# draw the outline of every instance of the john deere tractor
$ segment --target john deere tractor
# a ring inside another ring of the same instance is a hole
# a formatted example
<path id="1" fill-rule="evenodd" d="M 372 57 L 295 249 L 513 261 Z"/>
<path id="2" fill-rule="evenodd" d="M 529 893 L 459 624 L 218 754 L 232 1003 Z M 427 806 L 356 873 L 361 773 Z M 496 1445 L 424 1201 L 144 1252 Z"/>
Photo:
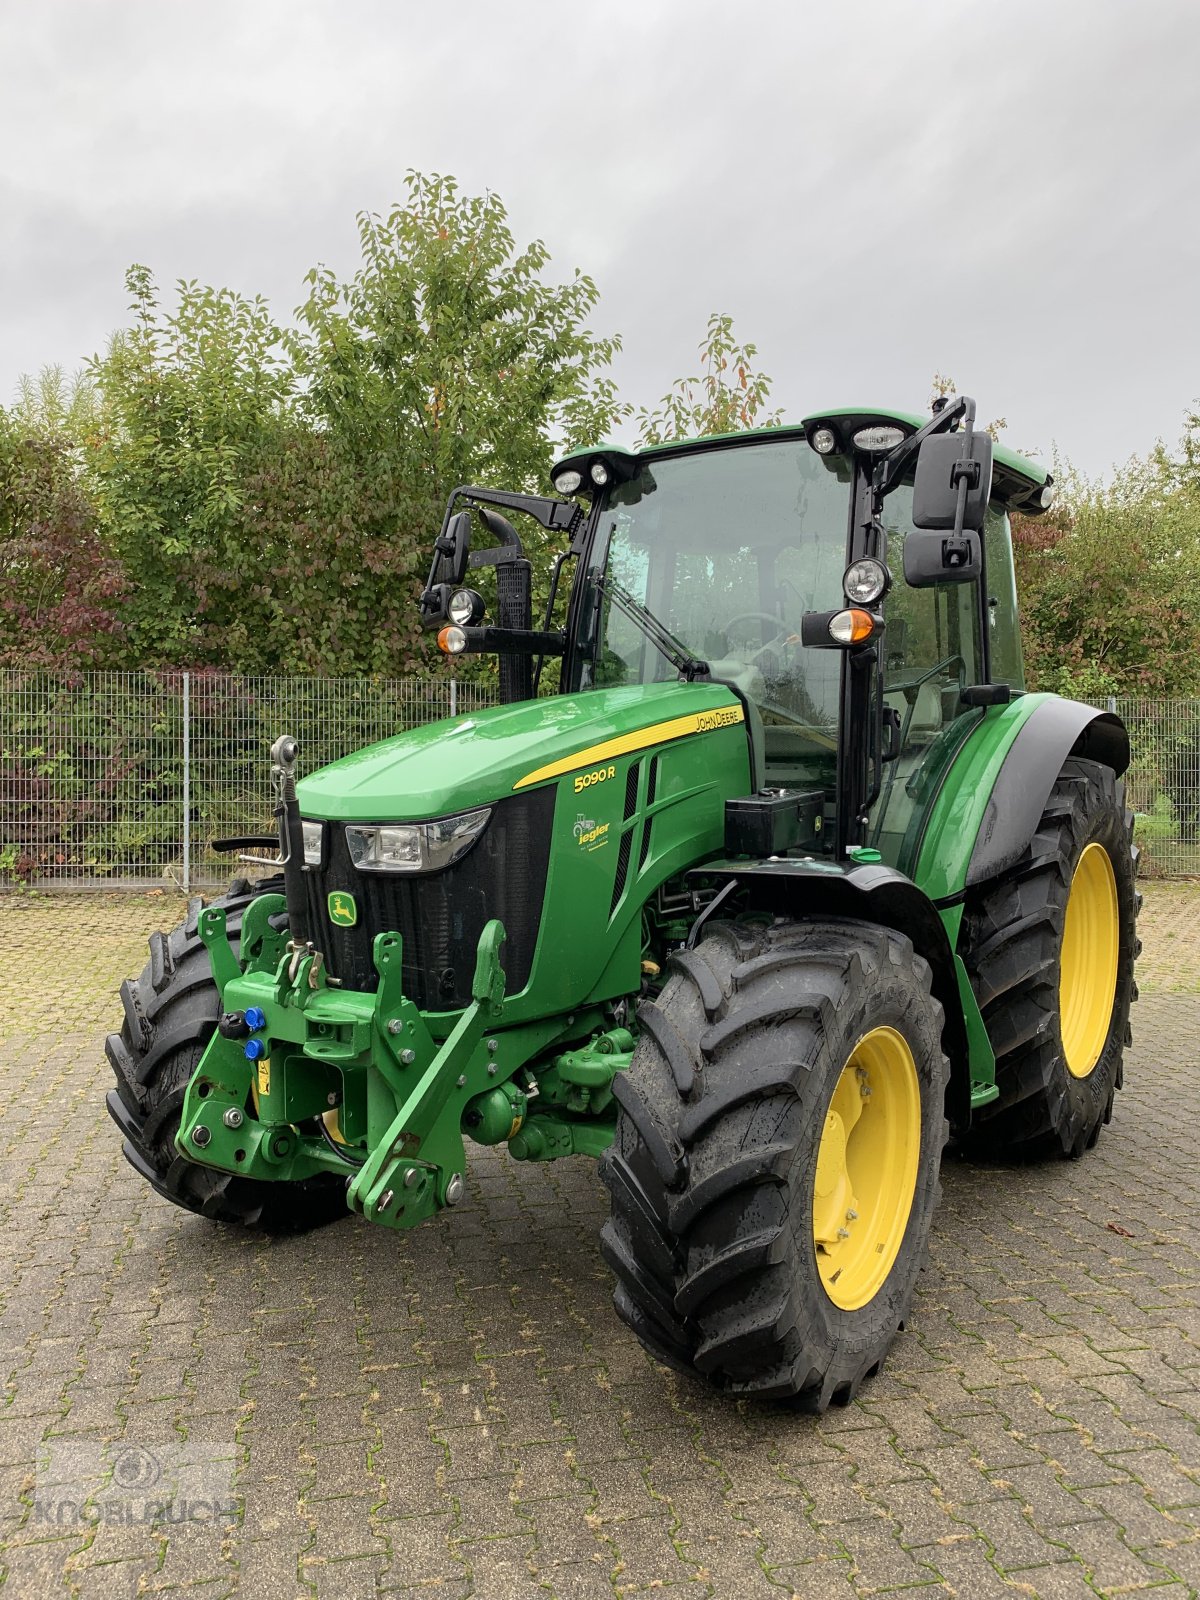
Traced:
<path id="1" fill-rule="evenodd" d="M 497 652 L 501 705 L 400 734 L 297 780 L 297 743 L 282 735 L 271 752 L 280 846 L 273 878 L 235 888 L 150 945 L 149 966 L 122 990 L 124 1025 L 106 1046 L 118 1085 L 107 1099 L 130 1162 L 162 1196 L 213 1221 L 291 1233 L 354 1211 L 383 1228 L 408 1229 L 457 1204 L 470 1187 L 466 1144 L 505 1145 L 517 1161 L 594 1156 L 612 1200 L 600 1247 L 615 1276 L 615 1310 L 657 1359 L 732 1393 L 789 1398 L 815 1410 L 851 1397 L 905 1323 L 925 1254 L 948 1132 L 971 1154 L 1009 1161 L 1084 1153 L 1112 1114 L 1135 989 L 1135 854 L 1122 787 L 1129 740 L 1116 716 L 1023 687 L 1009 516 L 1044 512 L 1054 493 L 1048 474 L 976 430 L 974 402 L 959 397 L 926 418 L 865 408 L 817 412 L 799 425 L 631 451 L 602 445 L 560 460 L 547 496 L 462 486 L 451 495 L 420 606 L 444 653 Z M 556 551 L 545 618 L 533 626 L 530 565 L 517 525 Z"/>

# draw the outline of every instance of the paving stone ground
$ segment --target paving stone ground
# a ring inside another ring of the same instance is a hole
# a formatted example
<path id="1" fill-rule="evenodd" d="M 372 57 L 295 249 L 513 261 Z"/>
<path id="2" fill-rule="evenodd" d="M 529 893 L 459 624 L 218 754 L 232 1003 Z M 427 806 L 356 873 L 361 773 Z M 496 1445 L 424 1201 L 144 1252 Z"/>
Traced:
<path id="1" fill-rule="evenodd" d="M 274 1243 L 216 1229 L 161 1202 L 125 1164 L 102 1101 L 110 1080 L 101 1037 L 116 1021 L 115 985 L 143 964 L 146 932 L 179 919 L 177 899 L 108 896 L 0 899 L 0 1071 L 3 1077 L 0 1176 L 0 1552 L 4 1596 L 119 1597 L 144 1593 L 349 1600 L 361 1595 L 591 1598 L 662 1591 L 670 1597 L 933 1595 L 1067 1597 L 1200 1594 L 1199 1092 L 1200 890 L 1149 885 L 1136 1039 L 1114 1122 L 1085 1160 L 1012 1171 L 948 1161 L 929 1263 L 910 1322 L 882 1372 L 849 1407 L 818 1418 L 718 1398 L 653 1364 L 614 1318 L 596 1242 L 605 1196 L 589 1164 L 521 1165 L 494 1151 L 475 1154 L 465 1205 L 403 1238 L 348 1220 L 313 1237 Z M 78 1460 L 116 1440 L 129 1496 L 181 1446 L 236 1496 L 237 1520 L 123 1521 L 90 1501 L 81 1520 L 45 1461 Z"/>

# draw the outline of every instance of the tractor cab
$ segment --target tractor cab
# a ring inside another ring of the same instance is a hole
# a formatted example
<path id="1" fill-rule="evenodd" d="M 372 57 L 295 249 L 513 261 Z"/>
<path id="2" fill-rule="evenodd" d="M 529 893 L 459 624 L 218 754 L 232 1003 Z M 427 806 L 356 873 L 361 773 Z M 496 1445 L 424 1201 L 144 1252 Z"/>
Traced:
<path id="1" fill-rule="evenodd" d="M 1023 693 L 1009 509 L 1045 510 L 1054 490 L 1046 472 L 974 431 L 974 402 L 960 398 L 925 420 L 906 413 L 849 409 L 815 414 L 802 424 L 658 446 L 636 453 L 605 445 L 564 457 L 552 474 L 577 567 L 564 625 L 555 631 L 553 595 L 541 635 L 518 613 L 511 648 L 562 656 L 560 687 L 565 693 L 701 679 L 726 686 L 743 708 L 752 782 L 748 802 L 776 814 L 791 801 L 819 820 L 788 847 L 842 859 L 850 849 L 871 849 L 905 872 L 913 872 L 926 800 L 941 769 L 990 706 Z M 428 620 L 478 619 L 483 605 L 474 591 L 454 591 L 472 518 L 452 501 L 423 603 Z M 455 492 L 493 536 L 498 522 L 490 503 L 529 511 L 547 527 L 546 501 L 465 488 Z M 506 649 L 511 630 L 466 626 L 441 631 L 449 649 Z M 519 541 L 503 517 L 506 539 L 495 555 L 509 568 Z M 532 674 L 516 697 L 534 693 Z"/>
<path id="2" fill-rule="evenodd" d="M 800 631 L 804 614 L 840 604 L 850 475 L 848 463 L 827 461 L 811 450 L 802 432 L 692 451 L 655 454 L 638 462 L 633 476 L 613 489 L 597 512 L 595 529 L 574 612 L 577 628 L 565 678 L 572 689 L 666 681 L 678 675 L 675 665 L 653 641 L 638 613 L 659 619 L 716 681 L 729 685 L 748 709 L 762 787 L 835 790 L 840 663 L 834 655 L 804 648 Z"/>

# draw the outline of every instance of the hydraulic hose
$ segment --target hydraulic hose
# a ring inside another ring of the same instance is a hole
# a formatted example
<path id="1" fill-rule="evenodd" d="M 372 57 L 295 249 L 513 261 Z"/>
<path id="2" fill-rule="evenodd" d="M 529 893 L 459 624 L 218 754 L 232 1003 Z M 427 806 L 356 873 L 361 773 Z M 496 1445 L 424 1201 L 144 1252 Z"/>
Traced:
<path id="1" fill-rule="evenodd" d="M 314 1119 L 319 1133 L 331 1150 L 350 1166 L 356 1168 L 364 1165 L 366 1157 L 360 1158 L 349 1153 L 347 1147 L 340 1143 L 334 1138 L 322 1115 Z"/>

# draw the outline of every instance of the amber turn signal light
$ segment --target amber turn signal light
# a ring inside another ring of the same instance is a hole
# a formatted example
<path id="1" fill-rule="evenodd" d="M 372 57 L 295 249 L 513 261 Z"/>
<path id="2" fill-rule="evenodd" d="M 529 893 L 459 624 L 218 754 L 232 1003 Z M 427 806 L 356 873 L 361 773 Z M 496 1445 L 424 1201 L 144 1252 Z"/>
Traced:
<path id="1" fill-rule="evenodd" d="M 849 608 L 834 614 L 829 623 L 829 635 L 837 643 L 843 645 L 855 644 L 866 641 L 874 634 L 876 625 L 874 617 L 866 611 L 858 608 Z"/>
<path id="2" fill-rule="evenodd" d="M 439 649 L 448 654 L 459 654 L 465 650 L 467 642 L 466 634 L 462 628 L 454 625 L 442 627 L 437 636 L 437 642 Z"/>

